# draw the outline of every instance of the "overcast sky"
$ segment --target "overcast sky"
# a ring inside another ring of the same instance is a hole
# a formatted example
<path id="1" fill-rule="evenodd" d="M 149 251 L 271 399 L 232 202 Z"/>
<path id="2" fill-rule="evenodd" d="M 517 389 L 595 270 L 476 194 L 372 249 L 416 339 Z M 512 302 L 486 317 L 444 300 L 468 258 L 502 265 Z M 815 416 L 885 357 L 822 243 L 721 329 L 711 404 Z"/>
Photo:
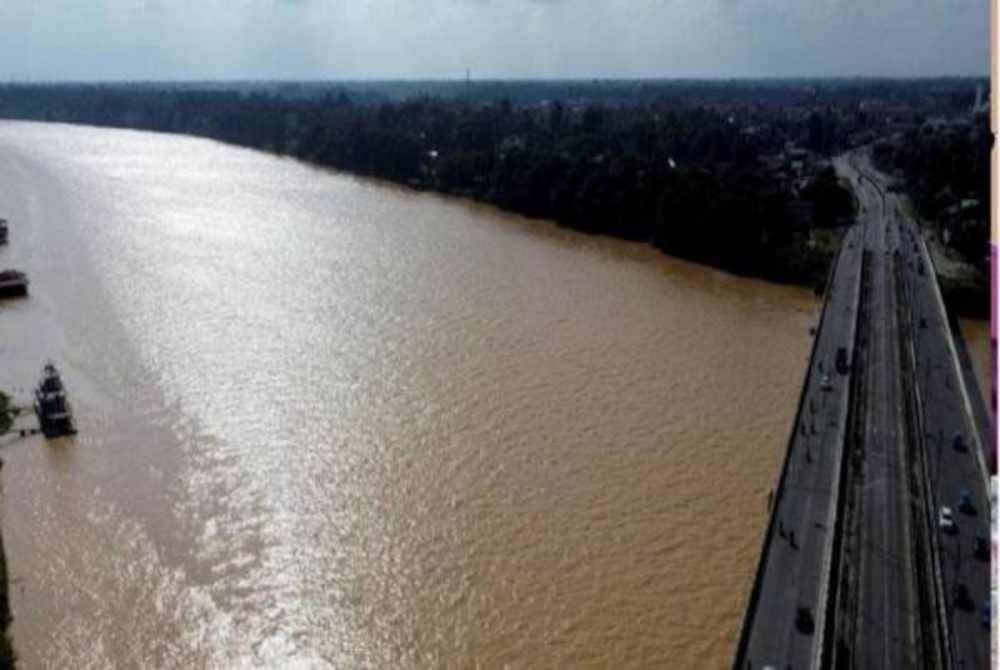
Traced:
<path id="1" fill-rule="evenodd" d="M 47 80 L 286 78 L 315 79 L 400 78 L 460 78 L 469 66 L 473 77 L 715 77 L 988 75 L 988 0 L 0 0 L 0 79 Z"/>

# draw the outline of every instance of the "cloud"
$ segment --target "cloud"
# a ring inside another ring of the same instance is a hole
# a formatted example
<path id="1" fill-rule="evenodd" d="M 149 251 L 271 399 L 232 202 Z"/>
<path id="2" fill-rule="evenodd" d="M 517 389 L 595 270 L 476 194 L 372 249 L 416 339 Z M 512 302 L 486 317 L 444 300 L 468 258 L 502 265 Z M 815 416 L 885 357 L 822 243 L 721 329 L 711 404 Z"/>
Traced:
<path id="1" fill-rule="evenodd" d="M 0 76 L 42 79 L 461 77 L 468 65 L 476 76 L 503 77 L 724 77 L 820 75 L 894 75 L 985 74 L 988 70 L 987 4 L 982 0 L 809 0 L 394 0 L 102 0 L 4 0 L 0 8 Z"/>

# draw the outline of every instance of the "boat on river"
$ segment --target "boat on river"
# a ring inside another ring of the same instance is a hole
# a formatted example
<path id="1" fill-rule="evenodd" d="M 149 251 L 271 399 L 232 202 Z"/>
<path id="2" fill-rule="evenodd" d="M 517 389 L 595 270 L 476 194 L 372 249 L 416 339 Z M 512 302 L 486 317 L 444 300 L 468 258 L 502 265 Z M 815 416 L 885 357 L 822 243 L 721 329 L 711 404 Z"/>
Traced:
<path id="1" fill-rule="evenodd" d="M 34 407 L 43 434 L 48 438 L 53 438 L 77 433 L 72 414 L 71 406 L 66 396 L 66 391 L 58 371 L 51 362 L 47 362 L 43 370 L 43 375 L 35 392 L 35 402 Z"/>
<path id="2" fill-rule="evenodd" d="M 0 298 L 9 297 L 15 297 L 27 295 L 28 280 L 26 275 L 22 272 L 15 270 L 9 269 L 0 271 Z"/>

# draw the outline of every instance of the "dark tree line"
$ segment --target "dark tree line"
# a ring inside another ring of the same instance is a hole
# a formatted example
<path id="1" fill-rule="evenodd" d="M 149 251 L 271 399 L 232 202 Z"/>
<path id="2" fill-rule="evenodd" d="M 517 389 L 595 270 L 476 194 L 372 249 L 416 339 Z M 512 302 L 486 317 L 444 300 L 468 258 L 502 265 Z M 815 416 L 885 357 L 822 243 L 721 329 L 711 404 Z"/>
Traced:
<path id="1" fill-rule="evenodd" d="M 312 82 L 280 81 L 165 82 L 132 84 L 151 90 L 204 90 L 247 93 L 262 93 L 293 99 L 305 99 L 346 92 L 353 100 L 371 104 L 397 102 L 424 97 L 453 100 L 476 104 L 490 104 L 501 98 L 518 105 L 533 105 L 552 100 L 584 104 L 593 103 L 611 105 L 665 104 L 674 107 L 715 107 L 731 105 L 817 109 L 827 106 L 846 108 L 873 101 L 884 105 L 909 107 L 930 115 L 950 115 L 967 108 L 973 100 L 976 86 L 982 85 L 988 93 L 989 78 L 944 78 L 911 80 L 863 78 L 694 80 L 668 79 L 454 80 L 407 80 Z"/>

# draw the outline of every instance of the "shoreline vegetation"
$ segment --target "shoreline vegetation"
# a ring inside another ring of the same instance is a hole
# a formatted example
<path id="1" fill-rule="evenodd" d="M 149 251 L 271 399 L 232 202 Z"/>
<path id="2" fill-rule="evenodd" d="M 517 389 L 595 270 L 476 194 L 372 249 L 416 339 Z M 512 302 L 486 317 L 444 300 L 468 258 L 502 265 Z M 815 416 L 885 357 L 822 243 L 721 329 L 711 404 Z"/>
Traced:
<path id="1" fill-rule="evenodd" d="M 988 148 L 980 166 L 943 172 L 942 166 L 962 166 L 970 146 L 983 147 L 975 131 L 987 121 L 971 114 L 987 80 L 950 78 L 919 80 L 835 79 L 707 81 L 661 80 L 270 82 L 65 84 L 0 84 L 0 118 L 128 128 L 204 137 L 302 160 L 310 164 L 491 204 L 507 211 L 584 232 L 646 243 L 667 254 L 741 275 L 813 287 L 820 293 L 844 226 L 852 220 L 855 204 L 850 186 L 837 179 L 830 157 L 853 147 L 872 145 L 877 166 L 913 185 L 911 197 L 921 215 L 936 214 L 956 192 L 979 206 L 961 210 L 970 216 L 988 210 Z M 987 222 L 966 219 L 953 239 L 960 255 L 988 236 Z M 962 315 L 977 315 L 975 292 L 949 301 Z M 974 274 L 986 277 L 984 265 L 974 263 Z M 986 173 L 985 189 L 976 181 Z M 921 194 L 936 188 L 933 199 Z"/>
<path id="2" fill-rule="evenodd" d="M 349 85 L 303 90 L 299 88 L 177 85 L 0 85 L 0 117 L 140 129 L 200 136 L 300 159 L 311 164 L 494 205 L 504 210 L 583 232 L 647 243 L 665 253 L 741 275 L 821 289 L 842 228 L 853 214 L 853 199 L 837 178 L 828 160 L 846 141 L 846 130 L 836 111 L 814 105 L 815 91 L 796 85 L 689 83 L 634 84 L 609 82 L 497 82 L 490 86 L 418 89 L 402 94 L 391 87 Z M 838 88 L 830 95 L 852 97 Z"/>

